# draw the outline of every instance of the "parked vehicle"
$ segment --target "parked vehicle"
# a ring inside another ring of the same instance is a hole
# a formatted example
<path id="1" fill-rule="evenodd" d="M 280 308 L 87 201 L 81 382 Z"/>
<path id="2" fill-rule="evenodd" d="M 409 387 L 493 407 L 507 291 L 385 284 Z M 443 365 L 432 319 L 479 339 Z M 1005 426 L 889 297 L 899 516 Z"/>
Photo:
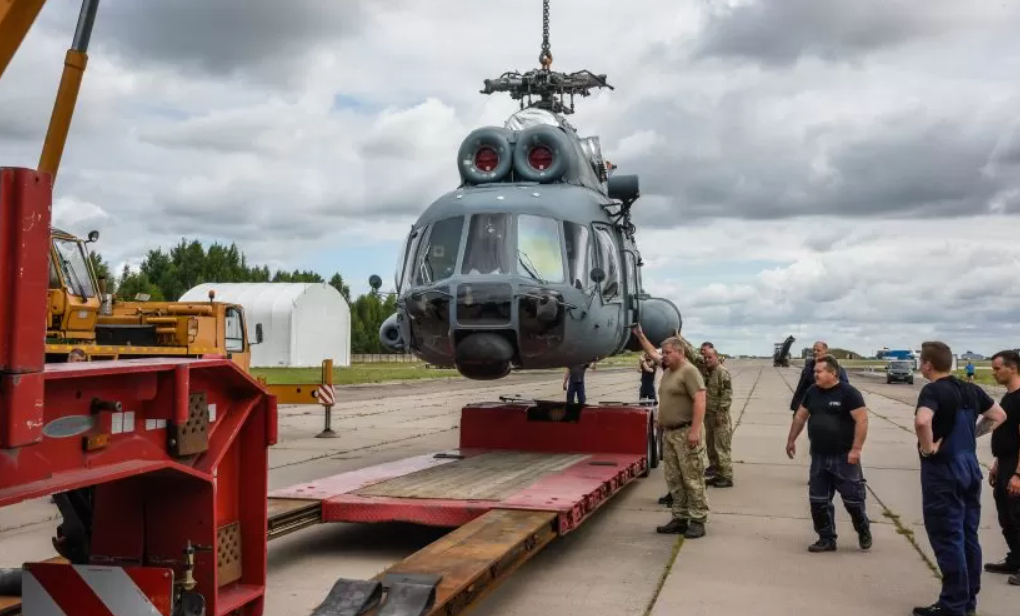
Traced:
<path id="1" fill-rule="evenodd" d="M 886 367 L 886 376 L 888 385 L 894 382 L 905 382 L 909 384 L 914 384 L 914 362 L 900 360 L 889 362 Z"/>

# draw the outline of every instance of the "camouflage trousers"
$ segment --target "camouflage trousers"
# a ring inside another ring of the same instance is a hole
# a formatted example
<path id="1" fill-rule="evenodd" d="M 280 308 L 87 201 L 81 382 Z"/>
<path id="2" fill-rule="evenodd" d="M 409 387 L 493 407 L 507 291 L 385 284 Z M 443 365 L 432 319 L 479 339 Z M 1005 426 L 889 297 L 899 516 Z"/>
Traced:
<path id="1" fill-rule="evenodd" d="M 674 518 L 705 522 L 709 512 L 709 507 L 705 476 L 705 471 L 708 462 L 704 434 L 699 444 L 693 448 L 686 442 L 690 426 L 675 429 L 665 428 L 663 432 L 663 459 L 664 473 L 668 489 L 673 498 L 672 513 Z"/>
<path id="2" fill-rule="evenodd" d="M 709 463 L 716 472 L 716 476 L 731 480 L 733 479 L 733 472 L 731 452 L 731 445 L 733 432 L 730 412 L 714 412 L 706 414 L 705 423 L 706 432 L 705 437 Z"/>

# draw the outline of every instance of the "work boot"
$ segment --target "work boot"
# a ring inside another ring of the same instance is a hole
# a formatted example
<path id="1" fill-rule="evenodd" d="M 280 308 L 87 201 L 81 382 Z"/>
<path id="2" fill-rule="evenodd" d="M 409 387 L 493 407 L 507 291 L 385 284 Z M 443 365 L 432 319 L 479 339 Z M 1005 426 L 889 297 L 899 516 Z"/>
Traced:
<path id="1" fill-rule="evenodd" d="M 858 532 L 859 542 L 860 549 L 867 550 L 872 547 L 872 536 L 869 528 Z"/>
<path id="2" fill-rule="evenodd" d="M 714 466 L 710 466 L 706 468 L 705 472 L 705 476 L 706 478 L 710 478 L 716 476 L 718 470 L 713 467 Z"/>
<path id="3" fill-rule="evenodd" d="M 688 521 L 685 519 L 677 518 L 673 518 L 670 522 L 663 526 L 656 527 L 657 532 L 661 534 L 685 534 L 688 530 Z"/>
<path id="4" fill-rule="evenodd" d="M 673 503 L 673 497 L 671 493 L 667 493 L 665 496 L 661 497 L 658 501 L 659 504 L 671 507 Z"/>
<path id="5" fill-rule="evenodd" d="M 693 520 L 689 522 L 689 526 L 684 534 L 685 538 L 690 539 L 702 538 L 706 533 L 703 522 Z"/>
<path id="6" fill-rule="evenodd" d="M 957 616 L 941 605 L 936 603 L 929 606 L 923 607 L 915 607 L 912 612 L 913 616 Z M 967 616 L 972 616 L 972 614 L 967 614 Z"/>
<path id="7" fill-rule="evenodd" d="M 1020 571 L 1010 576 L 1007 581 L 1011 585 L 1020 586 Z"/>
<path id="8" fill-rule="evenodd" d="M 1007 559 L 1005 559 L 997 563 L 988 563 L 984 565 L 984 570 L 989 573 L 1008 574 L 1006 575 L 1013 574 L 1020 572 L 1020 566 L 1014 561 Z"/>
<path id="9" fill-rule="evenodd" d="M 831 539 L 820 539 L 808 547 L 809 552 L 815 553 L 832 551 L 836 551 L 837 547 L 835 540 Z"/>
<path id="10" fill-rule="evenodd" d="M 733 487 L 733 483 L 732 479 L 727 478 L 719 476 L 716 476 L 711 479 L 706 481 L 707 485 L 719 488 L 724 488 Z"/>

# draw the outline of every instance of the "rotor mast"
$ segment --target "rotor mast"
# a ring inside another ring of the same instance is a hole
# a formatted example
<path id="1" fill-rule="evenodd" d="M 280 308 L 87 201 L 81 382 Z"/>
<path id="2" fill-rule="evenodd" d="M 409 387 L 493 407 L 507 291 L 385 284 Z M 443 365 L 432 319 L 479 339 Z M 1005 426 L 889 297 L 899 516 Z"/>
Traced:
<path id="1" fill-rule="evenodd" d="M 541 68 L 532 70 L 522 74 L 515 71 L 503 73 L 498 79 L 484 79 L 484 88 L 480 92 L 487 95 L 496 92 L 508 92 L 513 100 L 520 100 L 520 108 L 532 107 L 566 115 L 574 113 L 574 95 L 589 96 L 592 88 L 614 88 L 606 82 L 606 75 L 602 74 L 597 75 L 586 69 L 569 74 L 551 70 L 553 58 L 551 52 L 549 22 L 549 10 L 550 0 L 543 0 L 543 33 L 539 61 Z M 564 101 L 569 95 L 569 104 Z"/>

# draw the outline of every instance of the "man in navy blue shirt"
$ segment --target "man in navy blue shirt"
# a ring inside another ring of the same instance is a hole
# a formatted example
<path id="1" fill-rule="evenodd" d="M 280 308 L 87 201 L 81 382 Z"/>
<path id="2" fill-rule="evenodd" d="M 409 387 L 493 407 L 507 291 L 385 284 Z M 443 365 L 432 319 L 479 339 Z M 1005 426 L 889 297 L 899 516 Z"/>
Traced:
<path id="1" fill-rule="evenodd" d="M 861 463 L 861 455 L 868 428 L 868 411 L 860 391 L 839 378 L 841 368 L 834 357 L 825 354 L 814 362 L 815 384 L 807 388 L 801 404 L 793 418 L 786 447 L 787 454 L 792 460 L 796 451 L 795 442 L 807 422 L 808 427 L 811 461 L 809 484 L 809 499 L 814 528 L 820 538 L 807 549 L 812 552 L 836 551 L 836 539 L 833 498 L 837 490 L 858 534 L 859 546 L 868 550 L 872 544 L 869 520 L 865 509 L 866 489 Z"/>
<path id="2" fill-rule="evenodd" d="M 976 453 L 976 439 L 992 432 L 1007 416 L 981 387 L 957 378 L 952 373 L 953 354 L 945 342 L 931 341 L 922 343 L 920 362 L 921 373 L 929 382 L 921 389 L 916 406 L 915 425 L 921 462 L 920 474 L 924 525 L 942 575 L 942 588 L 938 601 L 930 606 L 913 608 L 914 616 L 968 616 L 976 613 L 976 601 L 981 585 L 982 555 L 978 537 L 980 517 L 980 501 L 983 477 Z"/>

